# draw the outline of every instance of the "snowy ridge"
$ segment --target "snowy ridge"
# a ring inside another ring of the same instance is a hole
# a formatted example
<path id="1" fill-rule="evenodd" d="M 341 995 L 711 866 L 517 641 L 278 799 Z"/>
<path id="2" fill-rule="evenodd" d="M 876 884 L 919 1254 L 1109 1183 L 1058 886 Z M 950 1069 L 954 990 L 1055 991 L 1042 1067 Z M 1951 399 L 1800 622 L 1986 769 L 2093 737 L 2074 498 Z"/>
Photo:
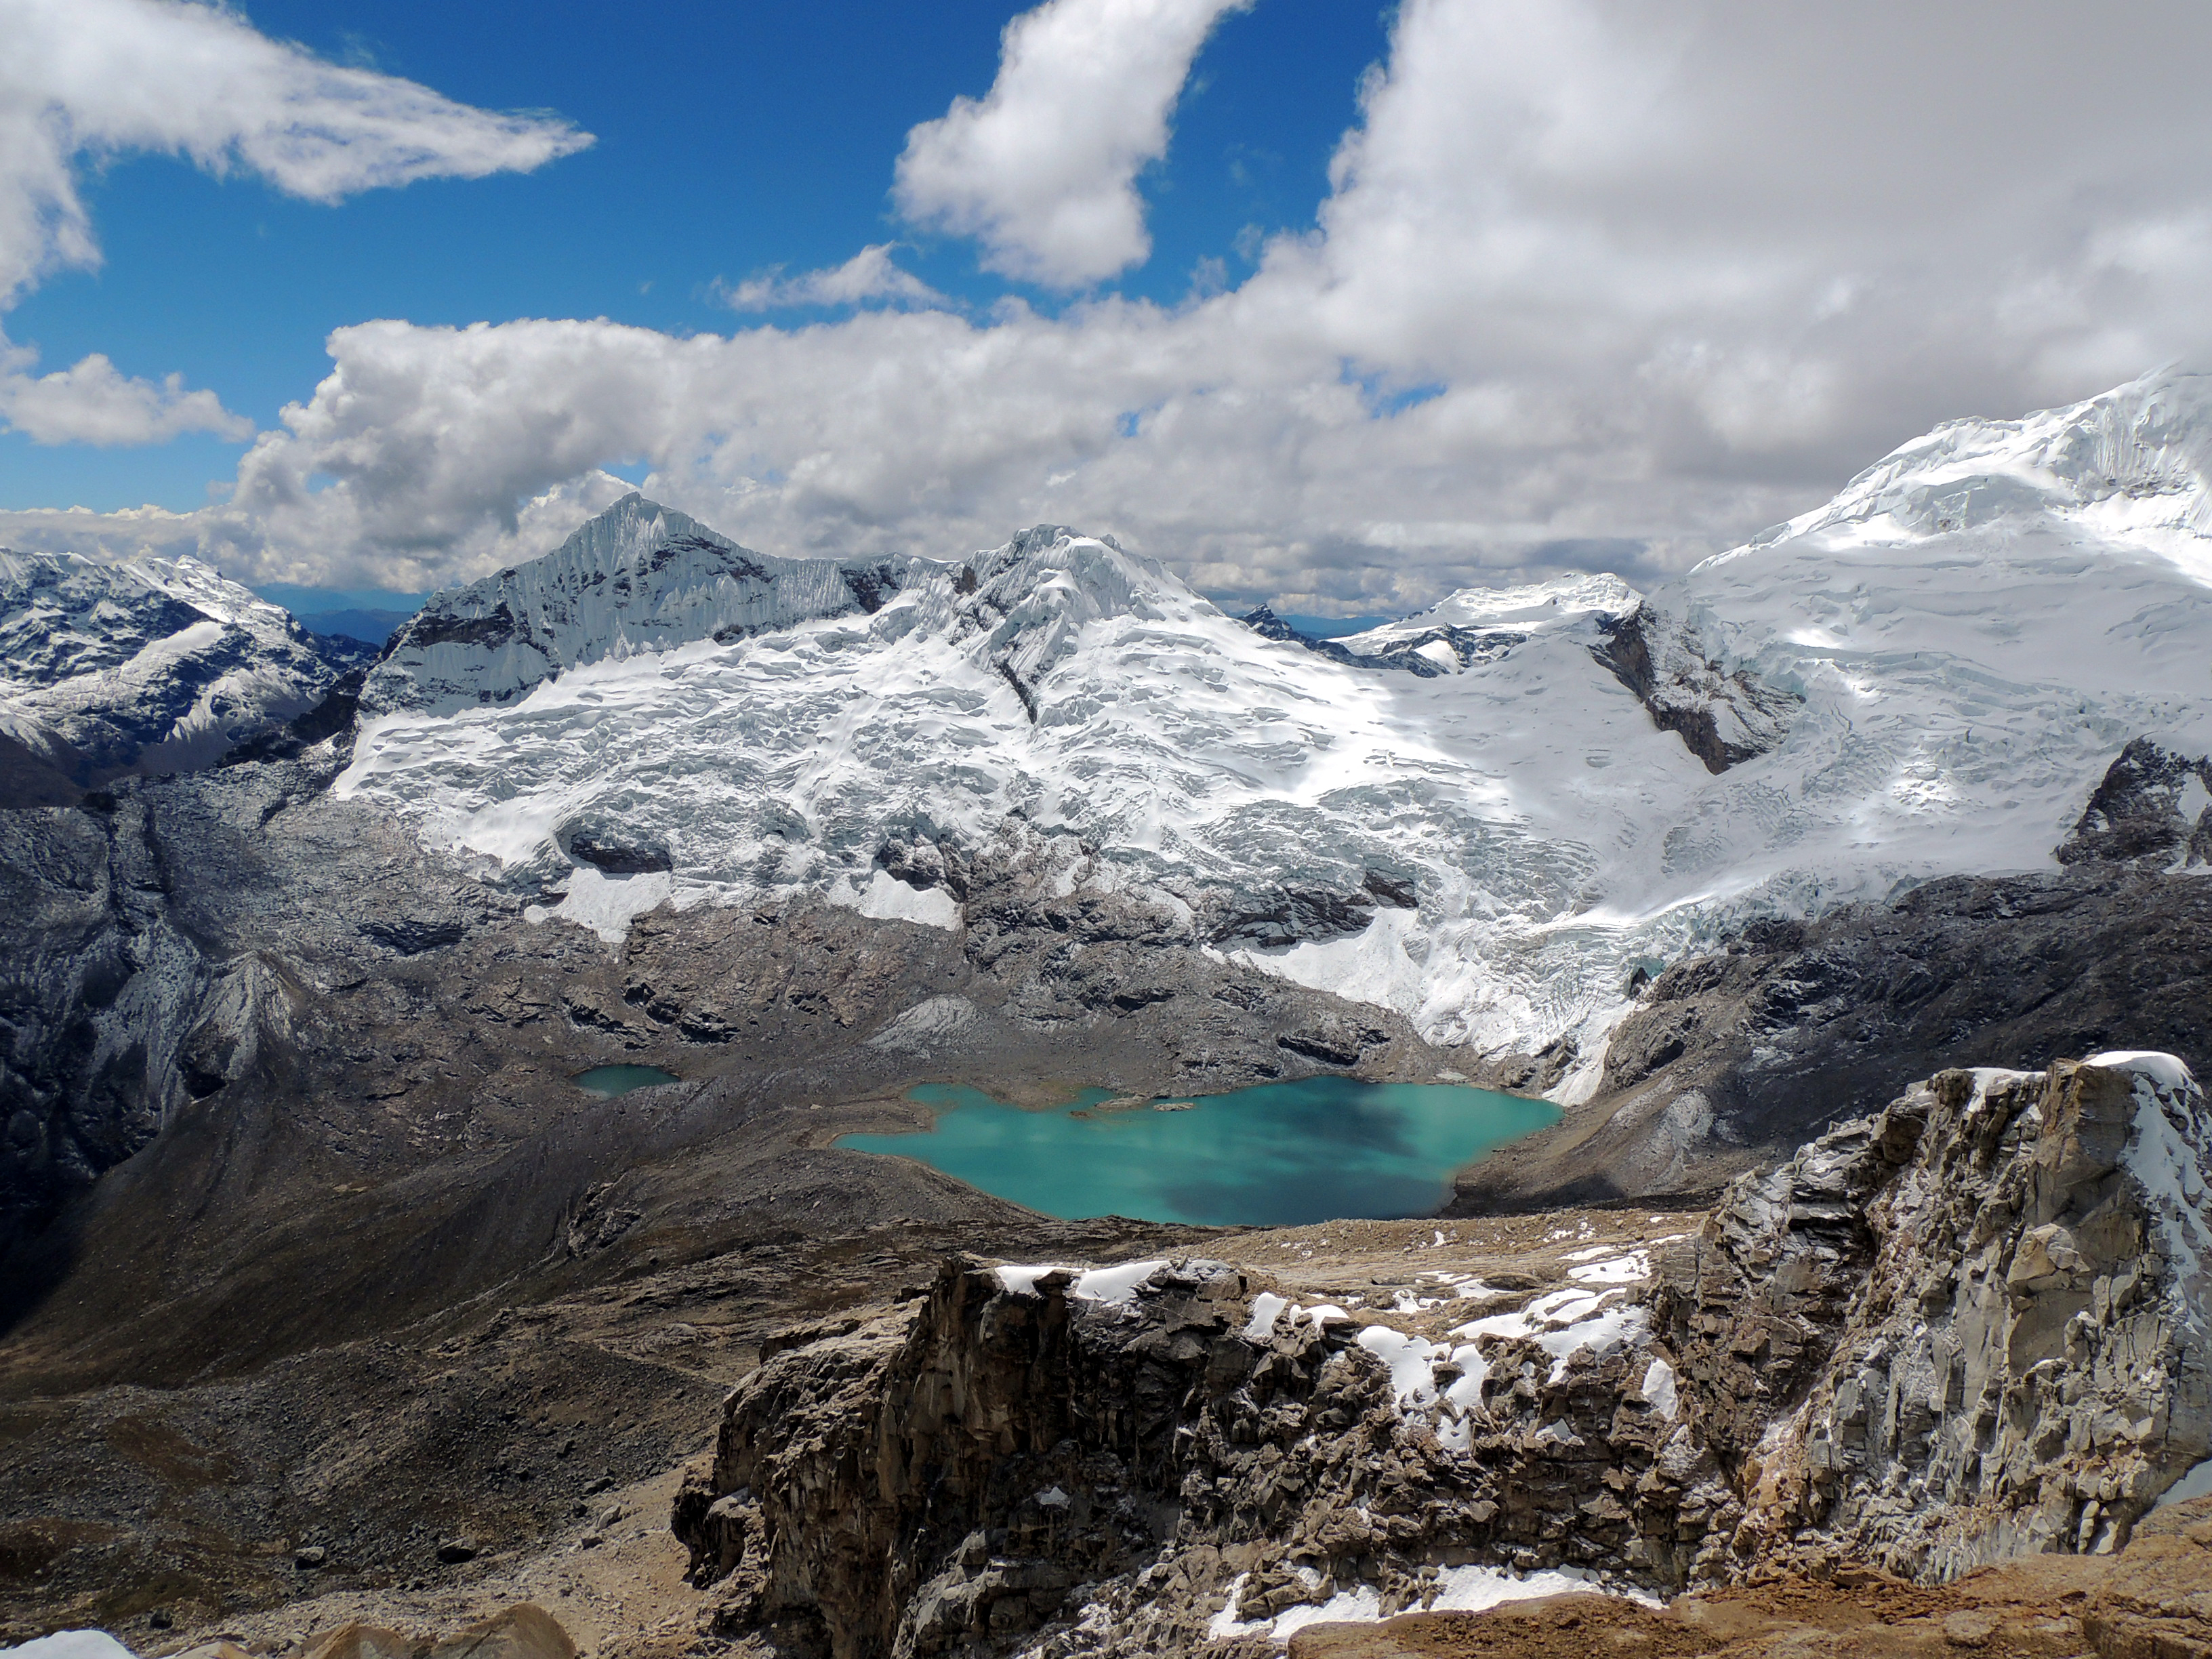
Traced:
<path id="1" fill-rule="evenodd" d="M 313 707 L 358 651 L 308 635 L 289 615 L 193 558 L 100 563 L 70 554 L 22 554 L 0 550 L 0 730 L 81 784 L 126 769 L 179 770 L 211 763 L 234 743 Z"/>
<path id="2" fill-rule="evenodd" d="M 520 635 L 452 659 L 394 653 L 372 684 L 413 685 L 378 702 L 339 787 L 415 817 L 430 840 L 492 855 L 553 915 L 617 937 L 650 905 L 819 896 L 933 926 L 963 925 L 963 860 L 1021 869 L 1053 892 L 1121 893 L 1180 920 L 1186 939 L 1315 987 L 1400 1009 L 1435 1041 L 1528 1051 L 1571 1037 L 1583 1060 L 1561 1092 L 1588 1089 L 1633 968 L 1665 962 L 1753 915 L 1808 913 L 1946 873 L 2046 868 L 2122 747 L 2147 733 L 2193 755 L 2212 752 L 2212 602 L 2193 515 L 2209 422 L 2199 380 L 2165 376 L 2049 416 L 1949 426 L 1864 475 L 1832 503 L 1639 599 L 1611 576 L 1461 596 L 1373 635 L 1402 642 L 1432 627 L 1510 640 L 1419 673 L 1336 659 L 1231 619 L 1152 561 L 1055 526 L 962 559 L 884 566 L 872 609 L 852 592 L 857 566 L 765 560 L 634 496 L 555 555 L 432 606 L 448 623 L 527 616 L 538 680 L 525 684 Z M 649 853 L 627 877 L 575 862 L 562 851 L 578 832 Z M 1222 917 L 1289 915 L 1284 944 L 1262 949 Z"/>
<path id="3" fill-rule="evenodd" d="M 1642 604 L 1642 595 L 1617 576 L 1602 574 L 1501 589 L 1465 588 L 1407 617 L 1337 640 L 1336 643 L 1355 655 L 1378 656 L 1411 644 L 1447 672 L 1462 672 L 1466 665 L 1448 646 L 1438 649 L 1438 641 L 1448 641 L 1453 630 L 1522 639 L 1537 633 L 1568 630 L 1587 632 L 1592 621 L 1626 617 Z"/>
<path id="4" fill-rule="evenodd" d="M 2212 572 L 2212 376 L 2162 371 L 2077 404 L 2008 421 L 1970 419 L 1946 422 L 1860 473 L 1826 506 L 1772 529 L 1722 561 L 1784 540 L 1850 526 L 1869 535 L 1931 535 L 2055 516 L 2102 535 L 2122 536 L 2164 551 L 2202 578 Z"/>

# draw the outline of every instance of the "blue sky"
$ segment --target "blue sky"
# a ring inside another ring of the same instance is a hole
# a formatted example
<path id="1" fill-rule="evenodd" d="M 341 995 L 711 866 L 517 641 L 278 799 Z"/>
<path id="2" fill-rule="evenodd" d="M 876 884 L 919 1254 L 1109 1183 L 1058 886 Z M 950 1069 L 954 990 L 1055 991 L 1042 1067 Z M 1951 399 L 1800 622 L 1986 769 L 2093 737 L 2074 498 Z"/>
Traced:
<path id="1" fill-rule="evenodd" d="M 424 181 L 327 206 L 295 199 L 251 175 L 219 179 L 167 155 L 128 155 L 101 170 L 86 191 L 106 256 L 101 270 L 52 276 L 6 319 L 10 339 L 39 349 L 49 369 L 103 351 L 126 374 L 157 377 L 176 371 L 264 428 L 329 371 L 324 338 L 337 325 L 391 316 L 427 325 L 599 315 L 666 331 L 729 331 L 741 322 L 711 289 L 767 268 L 831 266 L 866 244 L 903 239 L 894 257 L 940 291 L 984 305 L 1011 290 L 1056 307 L 1065 296 L 981 271 L 971 245 L 900 225 L 889 205 L 892 165 L 908 129 L 991 86 L 1012 3 L 611 4 L 550 0 L 520 29 L 513 6 L 250 0 L 241 9 L 263 33 L 416 82 L 483 108 L 555 110 L 596 137 L 592 147 L 525 175 Z M 1172 302 L 1188 290 L 1201 259 L 1249 272 L 1249 233 L 1311 228 L 1336 143 L 1355 118 L 1358 77 L 1387 46 L 1384 14 L 1363 0 L 1274 0 L 1224 19 L 1200 53 L 1178 110 L 1170 155 L 1141 176 L 1155 252 L 1114 288 Z M 245 447 L 197 434 L 155 449 L 41 445 L 0 434 L 0 507 L 202 506 Z"/>
<path id="2" fill-rule="evenodd" d="M 540 554 L 633 484 L 765 552 L 958 556 L 1042 521 L 1113 533 L 1221 600 L 1310 615 L 1402 614 L 1458 587 L 1606 568 L 1645 586 L 1824 500 L 1856 471 L 1944 419 L 2049 408 L 2212 351 L 2212 106 L 2199 85 L 2212 15 L 2198 0 L 2139 0 L 2087 31 L 2056 0 L 1778 9 L 1768 0 L 1042 0 L 1037 5 L 335 5 L 305 0 L 0 0 L 0 545 L 204 559 L 246 580 L 351 593 L 425 590 Z"/>

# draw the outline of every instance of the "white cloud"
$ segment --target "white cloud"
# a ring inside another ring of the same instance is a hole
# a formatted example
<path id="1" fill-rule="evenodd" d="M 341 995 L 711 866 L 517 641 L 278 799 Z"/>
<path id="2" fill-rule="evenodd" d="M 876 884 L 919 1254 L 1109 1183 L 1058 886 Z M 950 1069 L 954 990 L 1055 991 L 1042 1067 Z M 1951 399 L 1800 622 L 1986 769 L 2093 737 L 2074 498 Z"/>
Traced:
<path id="1" fill-rule="evenodd" d="M 243 168 L 291 195 L 327 203 L 364 190 L 436 177 L 475 178 L 501 171 L 528 171 L 592 142 L 557 117 L 477 111 L 404 79 L 328 64 L 295 46 L 268 40 L 229 8 L 179 0 L 0 0 L 0 303 L 55 268 L 94 266 L 99 253 L 75 179 L 78 160 L 144 150 L 179 155 L 218 175 Z"/>
<path id="2" fill-rule="evenodd" d="M 2193 3 L 2124 8 L 2085 32 L 2064 9 L 2008 3 L 1815 9 L 1626 0 L 1406 0 L 1312 236 L 1277 238 L 1241 286 L 1167 307 L 1104 297 L 1047 317 L 1012 301 L 986 319 L 933 310 L 872 309 L 833 323 L 682 338 L 605 322 L 533 321 L 451 331 L 383 321 L 337 331 L 331 376 L 246 453 L 232 501 L 191 515 L 0 515 L 0 543 L 187 548 L 264 579 L 411 587 L 474 575 L 543 550 L 622 486 L 598 466 L 646 457 L 648 491 L 766 550 L 961 552 L 1042 519 L 1115 531 L 1212 589 L 1366 612 L 1411 607 L 1460 582 L 1560 565 L 1669 568 L 1815 503 L 1885 449 L 1951 416 L 2010 413 L 2090 394 L 2166 360 L 2212 358 L 2212 175 L 2189 161 L 2212 149 L 2212 106 L 2194 86 L 2212 15 Z"/>
<path id="3" fill-rule="evenodd" d="M 943 295 L 891 261 L 892 243 L 868 245 L 845 264 L 784 278 L 781 266 L 735 284 L 717 284 L 718 295 L 732 309 L 743 313 L 800 307 L 860 305 L 872 301 L 933 307 L 949 303 Z"/>
<path id="4" fill-rule="evenodd" d="M 289 194 L 320 202 L 417 179 L 532 169 L 592 141 L 556 117 L 477 111 L 406 80 L 325 63 L 299 47 L 266 39 L 229 8 L 182 0 L 0 0 L 0 311 L 55 270 L 97 266 L 100 254 L 76 181 L 79 165 L 137 150 L 176 155 L 217 175 L 247 170 Z M 39 442 L 156 443 L 191 430 L 242 439 L 252 427 L 223 410 L 213 393 L 122 377 L 103 355 L 91 355 L 69 370 L 33 380 L 27 355 L 0 339 L 0 416 Z"/>
<path id="5" fill-rule="evenodd" d="M 90 354 L 69 369 L 36 377 L 30 373 L 36 354 L 0 340 L 0 429 L 12 429 L 42 445 L 78 442 L 103 446 L 161 444 L 185 433 L 205 432 L 241 442 L 254 434 L 252 422 L 224 409 L 213 392 L 185 390 L 180 375 L 170 374 L 160 384 L 121 374 L 104 354 Z"/>
<path id="6" fill-rule="evenodd" d="M 1058 288 L 1080 288 L 1144 261 L 1151 246 L 1134 180 L 1140 168 L 1167 153 L 1170 117 L 1200 46 L 1224 14 L 1248 7 L 1251 0 L 1050 0 L 1006 25 L 998 77 L 983 100 L 957 97 L 944 117 L 914 127 L 896 167 L 895 200 L 910 222 L 982 241 L 986 269 Z"/>

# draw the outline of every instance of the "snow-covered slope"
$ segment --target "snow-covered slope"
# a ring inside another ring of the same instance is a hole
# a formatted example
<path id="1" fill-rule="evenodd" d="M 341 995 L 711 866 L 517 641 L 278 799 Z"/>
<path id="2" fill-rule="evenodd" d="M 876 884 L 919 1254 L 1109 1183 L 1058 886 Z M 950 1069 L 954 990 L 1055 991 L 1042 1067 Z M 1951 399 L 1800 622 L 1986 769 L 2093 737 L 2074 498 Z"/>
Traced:
<path id="1" fill-rule="evenodd" d="M 1747 914 L 1816 908 L 1948 872 L 2046 867 L 2107 765 L 2133 736 L 2205 747 L 2212 615 L 2200 456 L 2212 424 L 2202 381 L 2168 376 L 2022 422 L 1960 422 L 1885 459 L 1830 505 L 1642 598 L 1612 577 L 1464 595 L 1347 644 L 1379 657 L 1442 629 L 1431 673 L 1352 664 L 1255 632 L 1112 543 L 1043 526 L 969 559 L 883 567 L 868 609 L 846 567 L 762 560 L 633 498 L 561 550 L 426 612 L 462 622 L 507 613 L 511 638 L 422 643 L 377 672 L 390 684 L 339 787 L 416 815 L 432 840 L 491 854 L 559 915 L 615 936 L 650 905 L 806 893 L 945 927 L 972 922 L 985 867 L 1065 893 L 1121 893 L 1188 939 L 1311 984 L 1401 1008 L 1436 1039 L 1529 1049 L 1569 1034 L 1594 1058 L 1632 975 Z M 767 573 L 732 580 L 679 535 Z M 626 604 L 581 608 L 628 576 Z"/>
<path id="2" fill-rule="evenodd" d="M 234 744 L 313 706 L 341 672 L 370 653 L 309 635 L 287 613 L 191 558 L 101 564 L 68 554 L 20 554 L 0 550 L 0 732 L 56 774 L 79 786 L 125 771 L 181 770 L 210 763 Z"/>

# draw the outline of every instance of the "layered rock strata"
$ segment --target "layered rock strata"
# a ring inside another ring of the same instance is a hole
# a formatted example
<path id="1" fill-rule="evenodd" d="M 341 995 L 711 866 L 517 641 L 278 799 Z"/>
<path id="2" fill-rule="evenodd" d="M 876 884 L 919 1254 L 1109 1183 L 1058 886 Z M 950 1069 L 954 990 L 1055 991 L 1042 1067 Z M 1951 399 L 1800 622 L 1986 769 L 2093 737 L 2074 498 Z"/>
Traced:
<path id="1" fill-rule="evenodd" d="M 2112 1054 L 2035 1073 L 1949 1071 L 1815 1142 L 1777 1171 L 1738 1181 L 1698 1234 L 1654 1249 L 1569 1251 L 1560 1283 L 1451 1284 L 1448 1298 L 1400 1292 L 1389 1312 L 1297 1302 L 1255 1268 L 1196 1259 L 1079 1270 L 955 1261 L 907 1308 L 840 1333 L 801 1332 L 730 1396 L 714 1466 L 688 1484 L 674 1515 L 699 1582 L 717 1583 L 715 1627 L 767 1650 L 865 1656 L 1267 1651 L 1312 1620 L 1481 1602 L 1510 1574 L 1669 1591 L 1855 1559 L 1929 1581 L 2025 1553 L 2114 1551 L 2161 1492 L 2211 1453 L 2212 1125 L 2196 1084 L 2171 1056 Z"/>

